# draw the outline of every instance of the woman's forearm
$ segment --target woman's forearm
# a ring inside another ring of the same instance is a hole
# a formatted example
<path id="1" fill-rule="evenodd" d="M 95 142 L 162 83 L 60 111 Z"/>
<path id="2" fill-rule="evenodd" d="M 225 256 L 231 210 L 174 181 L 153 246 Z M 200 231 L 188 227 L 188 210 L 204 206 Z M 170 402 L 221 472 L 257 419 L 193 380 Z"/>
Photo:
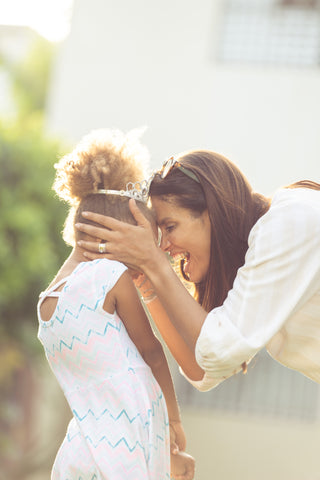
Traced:
<path id="1" fill-rule="evenodd" d="M 187 347 L 191 352 L 195 352 L 195 346 L 207 313 L 188 292 L 173 270 L 165 255 L 162 251 L 158 250 L 157 254 L 144 265 L 142 267 L 146 276 L 149 278 L 158 296 L 160 301 L 176 331 L 181 335 Z"/>
<path id="2" fill-rule="evenodd" d="M 99 238 L 107 241 L 107 253 L 100 256 L 96 253 L 89 252 L 97 252 L 98 242 L 79 240 L 77 244 L 87 250 L 84 254 L 87 258 L 92 259 L 104 257 L 113 260 L 117 260 L 144 272 L 151 281 L 166 312 L 176 330 L 183 338 L 191 352 L 195 352 L 195 345 L 207 313 L 191 296 L 185 288 L 173 270 L 165 254 L 156 244 L 151 226 L 139 210 L 135 202 L 130 200 L 130 209 L 137 222 L 137 226 L 130 225 L 109 217 L 89 212 L 82 212 L 87 218 L 108 228 L 101 228 L 86 224 L 77 224 L 78 229 L 94 238 Z"/>
<path id="3" fill-rule="evenodd" d="M 200 380 L 203 378 L 204 372 L 197 363 L 195 358 L 194 351 L 189 348 L 181 335 L 174 326 L 170 320 L 165 309 L 164 308 L 158 297 L 146 306 L 147 307 L 153 320 L 157 327 L 164 341 L 177 363 L 183 370 L 186 375 L 192 380 Z"/>
<path id="4" fill-rule="evenodd" d="M 202 380 L 204 373 L 200 366 L 197 363 L 195 358 L 194 351 L 189 348 L 181 335 L 172 323 L 167 313 L 155 292 L 154 288 L 148 277 L 141 279 L 137 279 L 136 286 L 139 290 L 141 295 L 145 302 L 148 310 L 159 332 L 174 358 L 187 376 L 192 380 Z"/>

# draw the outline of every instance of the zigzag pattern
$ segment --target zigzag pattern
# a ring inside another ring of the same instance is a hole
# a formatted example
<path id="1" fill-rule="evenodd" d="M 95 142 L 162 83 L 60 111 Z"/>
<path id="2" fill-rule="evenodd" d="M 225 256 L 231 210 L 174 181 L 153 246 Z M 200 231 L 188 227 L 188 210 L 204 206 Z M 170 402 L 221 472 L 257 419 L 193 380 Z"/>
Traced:
<path id="1" fill-rule="evenodd" d="M 52 480 L 100 480 L 104 479 L 121 480 L 170 480 L 169 427 L 165 401 L 160 388 L 132 341 L 118 316 L 107 314 L 102 308 L 105 296 L 125 270 L 124 265 L 107 260 L 81 263 L 68 279 L 61 293 L 53 321 L 47 324 L 40 322 L 38 337 L 43 344 L 47 358 L 65 394 L 73 414 L 66 436 L 59 450 L 52 471 Z"/>
<path id="2" fill-rule="evenodd" d="M 90 415 L 97 421 L 101 419 L 104 414 L 109 413 L 110 417 L 115 421 L 118 421 L 124 415 L 130 424 L 134 422 L 137 418 L 141 418 L 141 413 L 130 417 L 126 409 L 122 409 L 119 414 L 113 415 L 107 407 L 99 415 L 95 414 L 89 407 L 85 414 L 81 415 L 74 408 L 72 411 L 76 419 L 80 422 L 84 420 Z M 159 395 L 157 401 L 151 400 L 151 408 L 147 409 L 144 416 L 148 419 L 146 423 L 150 424 L 150 417 L 154 417 L 163 403 L 164 399 L 161 390 Z M 168 424 L 167 420 L 165 423 Z"/>
<path id="3" fill-rule="evenodd" d="M 101 334 L 100 332 L 93 329 L 90 329 L 87 333 L 85 340 L 80 340 L 82 339 L 75 335 L 73 335 L 70 343 L 66 343 L 64 340 L 60 340 L 59 346 L 53 345 L 52 351 L 50 351 L 48 347 L 44 347 L 47 354 L 53 356 L 55 355 L 55 351 L 60 352 L 62 351 L 62 347 L 68 348 L 70 350 L 74 349 L 73 348 L 75 340 L 84 345 L 87 345 L 89 339 L 91 335 L 104 336 L 106 335 L 108 327 L 113 328 L 114 328 L 119 331 L 120 327 L 114 325 L 109 322 L 108 321 L 103 332 Z M 78 318 L 77 316 L 73 317 L 74 318 Z"/>

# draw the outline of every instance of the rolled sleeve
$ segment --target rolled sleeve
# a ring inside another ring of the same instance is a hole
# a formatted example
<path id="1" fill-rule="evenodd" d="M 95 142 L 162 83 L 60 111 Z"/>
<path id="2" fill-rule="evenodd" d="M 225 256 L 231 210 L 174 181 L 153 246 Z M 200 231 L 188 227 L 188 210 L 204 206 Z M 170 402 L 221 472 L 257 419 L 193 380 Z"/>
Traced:
<path id="1" fill-rule="evenodd" d="M 212 389 L 228 378 L 242 370 L 242 364 L 245 358 L 249 364 L 250 359 L 257 353 L 257 349 L 252 348 L 241 336 L 238 331 L 231 323 L 224 320 L 223 325 L 221 319 L 219 319 L 219 313 L 216 309 L 208 314 L 199 336 L 196 346 L 196 358 L 197 362 L 205 372 L 203 378 L 197 381 L 191 380 L 180 367 L 180 371 L 185 378 L 198 390 L 204 392 Z"/>
<path id="2" fill-rule="evenodd" d="M 252 357 L 257 353 L 258 349 L 251 346 L 241 333 L 237 327 L 223 315 L 223 309 L 217 308 L 209 313 L 204 323 L 197 341 L 195 353 L 197 362 L 202 369 L 212 378 L 218 379 L 223 379 L 227 378 L 241 370 L 241 364 L 245 361 L 249 362 Z"/>
<path id="3" fill-rule="evenodd" d="M 198 390 L 204 392 L 205 392 L 215 387 L 221 383 L 226 378 L 222 378 L 218 379 L 213 377 L 211 377 L 206 371 L 202 379 L 198 381 L 192 380 L 188 377 L 182 369 L 181 366 L 179 369 L 181 374 L 187 379 L 190 384 Z"/>

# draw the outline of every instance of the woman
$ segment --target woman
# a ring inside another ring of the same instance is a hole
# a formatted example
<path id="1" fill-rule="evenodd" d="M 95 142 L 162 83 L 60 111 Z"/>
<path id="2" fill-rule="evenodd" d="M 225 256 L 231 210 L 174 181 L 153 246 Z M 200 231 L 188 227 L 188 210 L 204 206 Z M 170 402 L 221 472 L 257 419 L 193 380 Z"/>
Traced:
<path id="1" fill-rule="evenodd" d="M 148 307 L 161 333 L 182 369 L 194 386 L 203 391 L 208 390 L 242 369 L 246 371 L 246 365 L 259 350 L 266 347 L 271 356 L 288 367 L 299 371 L 320 384 L 320 184 L 309 181 L 302 181 L 278 191 L 272 200 L 254 192 L 245 177 L 234 164 L 222 156 L 210 151 L 192 151 L 166 162 L 160 171 L 154 175 L 150 185 L 149 194 L 162 235 L 159 249 L 156 243 L 150 226 L 132 200 L 131 209 L 138 226 L 127 225 L 106 217 L 86 213 L 86 217 L 110 229 L 89 227 L 81 224 L 77 227 L 93 236 L 107 241 L 105 257 L 119 260 L 142 271 L 148 279 L 155 293 L 149 299 Z M 194 296 L 190 295 L 171 267 L 164 252 L 174 257 L 182 254 L 181 269 L 183 277 L 194 284 Z M 98 252 L 98 244 L 93 242 L 81 242 L 87 251 Z M 95 258 L 97 254 L 87 253 L 88 258 Z"/>

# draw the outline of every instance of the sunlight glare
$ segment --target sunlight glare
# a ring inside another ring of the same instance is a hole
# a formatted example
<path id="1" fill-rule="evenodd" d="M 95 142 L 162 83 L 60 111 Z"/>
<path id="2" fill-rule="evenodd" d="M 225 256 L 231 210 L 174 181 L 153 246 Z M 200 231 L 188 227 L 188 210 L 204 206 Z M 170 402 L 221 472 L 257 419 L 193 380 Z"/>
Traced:
<path id="1" fill-rule="evenodd" d="M 0 0 L 0 24 L 21 25 L 25 25 L 30 27 L 49 40 L 54 42 L 63 40 L 68 34 L 70 27 L 70 20 L 73 0 L 9 0 Z"/>

